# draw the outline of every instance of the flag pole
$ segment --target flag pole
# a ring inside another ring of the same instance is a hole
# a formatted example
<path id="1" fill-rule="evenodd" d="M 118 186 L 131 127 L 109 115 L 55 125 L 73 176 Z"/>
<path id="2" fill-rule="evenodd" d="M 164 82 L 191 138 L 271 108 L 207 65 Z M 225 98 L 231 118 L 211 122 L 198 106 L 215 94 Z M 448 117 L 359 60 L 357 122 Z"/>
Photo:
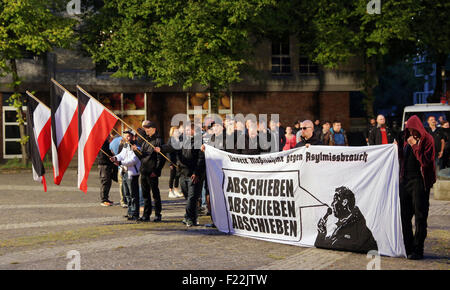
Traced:
<path id="1" fill-rule="evenodd" d="M 78 100 L 78 98 L 76 97 L 69 91 L 55 80 L 52 78 L 51 77 L 51 81 L 60 88 L 62 89 L 69 94 L 69 95 Z"/>
<path id="2" fill-rule="evenodd" d="M 112 158 L 113 157 L 108 154 L 102 149 L 100 149 L 108 158 Z"/>
<path id="3" fill-rule="evenodd" d="M 134 130 L 134 128 L 128 124 L 110 110 L 107 108 L 100 102 L 96 99 L 91 96 L 91 95 L 78 85 L 76 87 L 80 90 L 85 94 L 104 107 L 105 107 L 106 110 L 113 115 L 120 121 L 125 125 L 130 128 Z M 136 134 L 140 137 L 148 144 L 154 149 L 155 149 L 155 146 L 152 144 L 145 138 L 136 130 L 135 129 Z M 175 164 L 161 152 L 156 152 L 160 154 L 164 157 L 164 158 L 177 168 L 179 167 Z"/>
<path id="4" fill-rule="evenodd" d="M 113 128 L 112 130 L 118 134 L 121 135 L 118 131 Z M 138 149 L 136 147 L 136 151 L 142 155 L 142 152 Z M 132 145 L 129 141 L 125 141 L 126 143 Z"/>
<path id="5" fill-rule="evenodd" d="M 28 91 L 26 91 L 26 94 L 30 97 L 34 99 L 36 101 L 41 104 L 46 108 L 50 110 L 50 108 L 41 101 Z"/>

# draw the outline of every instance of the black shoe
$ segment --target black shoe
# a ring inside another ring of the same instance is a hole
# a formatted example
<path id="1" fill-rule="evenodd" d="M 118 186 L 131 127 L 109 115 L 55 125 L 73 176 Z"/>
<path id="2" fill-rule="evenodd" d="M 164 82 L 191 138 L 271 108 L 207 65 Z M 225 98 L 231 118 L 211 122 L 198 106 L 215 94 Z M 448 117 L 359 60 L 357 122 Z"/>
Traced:
<path id="1" fill-rule="evenodd" d="M 150 222 L 150 218 L 146 217 L 141 217 L 137 220 L 140 222 Z"/>
<path id="2" fill-rule="evenodd" d="M 206 227 L 216 228 L 215 224 L 213 223 L 209 224 L 205 224 L 205 228 Z"/>
<path id="3" fill-rule="evenodd" d="M 127 220 L 130 221 L 138 221 L 138 217 L 128 217 Z"/>
<path id="4" fill-rule="evenodd" d="M 407 258 L 411 260 L 420 260 L 424 258 L 423 255 L 424 254 L 418 253 L 413 253 L 409 255 L 408 256 Z"/>
<path id="5" fill-rule="evenodd" d="M 130 216 L 129 215 L 125 215 L 122 217 L 126 218 L 130 218 Z"/>
<path id="6" fill-rule="evenodd" d="M 154 222 L 161 222 L 162 217 L 163 216 L 159 215 L 155 217 L 153 221 Z"/>

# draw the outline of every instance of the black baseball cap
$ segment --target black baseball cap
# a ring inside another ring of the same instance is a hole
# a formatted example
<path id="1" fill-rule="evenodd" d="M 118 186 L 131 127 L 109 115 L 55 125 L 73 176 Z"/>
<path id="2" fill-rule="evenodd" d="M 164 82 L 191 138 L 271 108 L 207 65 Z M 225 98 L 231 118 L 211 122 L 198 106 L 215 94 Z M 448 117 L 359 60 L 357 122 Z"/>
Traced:
<path id="1" fill-rule="evenodd" d="M 135 135 L 135 132 L 132 130 L 128 129 L 128 130 L 123 131 L 123 134 L 128 134 Z"/>

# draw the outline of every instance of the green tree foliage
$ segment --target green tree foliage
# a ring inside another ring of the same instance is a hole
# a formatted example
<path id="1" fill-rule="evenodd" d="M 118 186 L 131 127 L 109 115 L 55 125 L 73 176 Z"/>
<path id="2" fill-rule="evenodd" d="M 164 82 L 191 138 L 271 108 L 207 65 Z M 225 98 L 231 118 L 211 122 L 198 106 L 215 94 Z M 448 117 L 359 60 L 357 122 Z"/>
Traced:
<path id="1" fill-rule="evenodd" d="M 415 48 L 409 44 L 416 42 L 415 36 L 411 31 L 414 16 L 418 13 L 420 6 L 417 0 L 385 0 L 381 1 L 382 6 L 380 14 L 369 14 L 367 8 L 369 1 L 365 0 L 348 1 L 344 0 L 331 1 L 323 0 L 318 0 L 310 3 L 313 18 L 307 32 L 300 31 L 301 35 L 309 35 L 306 41 L 301 41 L 302 48 L 308 53 L 313 60 L 329 68 L 336 68 L 346 63 L 353 57 L 359 57 L 363 62 L 361 79 L 364 89 L 366 114 L 373 116 L 374 89 L 378 83 L 377 68 L 384 56 L 400 46 L 404 48 Z M 403 51 L 404 55 L 413 51 Z"/>
<path id="2" fill-rule="evenodd" d="M 436 84 L 433 96 L 429 97 L 428 102 L 439 102 L 442 94 L 442 87 L 441 68 L 445 66 L 450 52 L 450 1 L 444 0 L 422 0 L 420 3 L 420 11 L 414 18 L 413 31 L 417 37 L 417 43 L 419 51 L 425 55 L 431 63 L 436 63 Z"/>
<path id="3" fill-rule="evenodd" d="M 25 135 L 24 122 L 22 109 L 23 101 L 19 91 L 19 87 L 22 81 L 18 73 L 16 60 L 21 59 L 26 54 L 32 54 L 38 56 L 50 51 L 56 46 L 67 46 L 73 39 L 73 28 L 74 20 L 64 17 L 56 12 L 65 8 L 64 1 L 26 0 L 0 0 L 0 76 L 11 76 L 12 80 L 11 84 L 14 94 L 10 97 L 9 101 L 17 110 L 17 116 L 19 124 L 21 140 L 22 159 L 25 164 L 27 157 L 25 145 L 28 139 Z"/>
<path id="4" fill-rule="evenodd" d="M 274 0 L 209 0 L 205 1 L 183 0 L 114 0 L 106 2 L 100 10 L 87 16 L 81 35 L 84 43 L 84 47 L 96 62 L 106 61 L 109 68 L 118 69 L 113 76 L 130 78 L 139 77 L 150 77 L 158 86 L 179 84 L 186 89 L 197 83 L 205 87 L 214 93 L 227 88 L 230 84 L 241 80 L 241 73 L 248 65 L 252 49 L 254 47 L 250 32 L 264 9 L 274 4 Z"/>

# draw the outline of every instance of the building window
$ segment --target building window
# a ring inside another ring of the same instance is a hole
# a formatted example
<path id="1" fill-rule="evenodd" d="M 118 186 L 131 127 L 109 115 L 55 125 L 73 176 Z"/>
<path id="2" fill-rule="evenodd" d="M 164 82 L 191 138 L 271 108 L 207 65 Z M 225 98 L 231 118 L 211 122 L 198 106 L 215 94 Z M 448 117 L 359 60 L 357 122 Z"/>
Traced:
<path id="1" fill-rule="evenodd" d="M 308 57 L 304 56 L 300 56 L 299 59 L 299 73 L 303 75 L 311 75 L 318 74 L 318 64 L 311 61 Z"/>
<path id="2" fill-rule="evenodd" d="M 187 93 L 187 114 L 192 121 L 194 119 L 194 115 L 199 113 L 201 110 L 202 118 L 207 115 L 211 113 L 211 101 L 209 93 Z M 218 102 L 218 114 L 223 117 L 228 114 L 232 114 L 233 99 L 231 93 L 221 93 Z M 199 110 L 194 110 L 196 106 Z"/>
<path id="3" fill-rule="evenodd" d="M 271 71 L 273 75 L 282 75 L 291 74 L 291 66 L 290 49 L 289 38 L 290 37 L 286 36 L 272 41 L 272 52 L 271 61 L 272 69 Z"/>
<path id="4" fill-rule="evenodd" d="M 3 158 L 7 159 L 16 158 L 21 158 L 22 156 L 20 141 L 20 137 L 19 124 L 16 116 L 17 114 L 16 109 L 12 106 L 2 106 L 2 116 L 3 124 L 2 128 L 3 140 Z M 12 94 L 2 93 L 3 100 L 3 104 L 7 104 L 6 99 L 7 101 Z M 27 106 L 22 106 L 24 120 L 26 117 L 26 112 Z M 26 121 L 25 124 L 26 127 Z"/>
<path id="5" fill-rule="evenodd" d="M 134 129 L 140 128 L 143 122 L 146 118 L 146 93 L 99 93 L 97 99 L 115 114 Z M 126 129 L 122 122 L 118 121 L 115 126 L 114 129 L 120 133 Z"/>

